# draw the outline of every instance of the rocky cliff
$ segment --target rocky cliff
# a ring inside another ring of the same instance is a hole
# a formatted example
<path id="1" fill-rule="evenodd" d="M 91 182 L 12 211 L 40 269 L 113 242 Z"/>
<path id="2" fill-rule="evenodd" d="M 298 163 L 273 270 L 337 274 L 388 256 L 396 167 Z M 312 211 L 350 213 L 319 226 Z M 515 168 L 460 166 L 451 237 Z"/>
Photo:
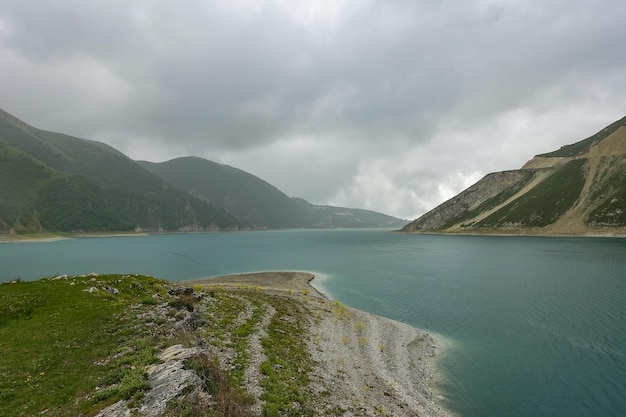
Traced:
<path id="1" fill-rule="evenodd" d="M 535 156 L 520 169 L 489 174 L 472 186 L 404 227 L 402 232 L 427 233 L 477 233 L 556 235 L 626 235 L 626 117 L 608 126 L 593 136 L 550 153 Z"/>

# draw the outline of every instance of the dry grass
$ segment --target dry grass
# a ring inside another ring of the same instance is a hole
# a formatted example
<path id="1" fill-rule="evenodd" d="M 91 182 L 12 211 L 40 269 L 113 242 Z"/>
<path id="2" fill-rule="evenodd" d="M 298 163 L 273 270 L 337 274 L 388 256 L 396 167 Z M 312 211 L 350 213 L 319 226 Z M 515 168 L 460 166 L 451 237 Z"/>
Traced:
<path id="1" fill-rule="evenodd" d="M 204 383 L 205 390 L 212 396 L 214 403 L 211 408 L 220 416 L 229 417 L 250 417 L 254 415 L 250 412 L 251 401 L 237 389 L 233 388 L 229 382 L 228 374 L 220 368 L 219 364 L 215 359 L 204 353 L 201 353 L 188 360 L 186 367 L 193 370 L 200 376 Z"/>

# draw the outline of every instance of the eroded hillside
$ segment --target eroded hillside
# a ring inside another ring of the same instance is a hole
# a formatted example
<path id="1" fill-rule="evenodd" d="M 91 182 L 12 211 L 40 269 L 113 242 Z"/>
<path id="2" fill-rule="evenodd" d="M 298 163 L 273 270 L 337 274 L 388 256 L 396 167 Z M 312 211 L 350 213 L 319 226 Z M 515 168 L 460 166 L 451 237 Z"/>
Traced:
<path id="1" fill-rule="evenodd" d="M 520 169 L 489 174 L 475 184 L 403 228 L 403 232 L 474 233 L 571 235 L 626 235 L 626 117 L 584 140 L 564 147 L 557 151 L 535 156 Z"/>

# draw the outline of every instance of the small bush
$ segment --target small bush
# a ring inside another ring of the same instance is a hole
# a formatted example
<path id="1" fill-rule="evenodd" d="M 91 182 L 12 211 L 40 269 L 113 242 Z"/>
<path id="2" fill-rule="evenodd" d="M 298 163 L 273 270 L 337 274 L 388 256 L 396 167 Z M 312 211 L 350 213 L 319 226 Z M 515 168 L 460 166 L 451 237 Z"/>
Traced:
<path id="1" fill-rule="evenodd" d="M 186 367 L 195 371 L 203 380 L 205 390 L 212 395 L 216 403 L 214 409 L 218 415 L 228 417 L 248 417 L 253 415 L 249 409 L 250 402 L 243 394 L 231 387 L 227 373 L 221 370 L 217 361 L 206 354 L 202 353 L 189 359 L 185 364 Z"/>
<path id="2" fill-rule="evenodd" d="M 141 304 L 146 305 L 154 305 L 158 304 L 158 301 L 153 297 L 145 297 L 141 299 Z"/>
<path id="3" fill-rule="evenodd" d="M 194 305 L 196 301 L 195 297 L 191 295 L 182 295 L 168 302 L 168 305 L 177 309 L 181 309 L 186 308 L 190 312 L 194 312 Z"/>

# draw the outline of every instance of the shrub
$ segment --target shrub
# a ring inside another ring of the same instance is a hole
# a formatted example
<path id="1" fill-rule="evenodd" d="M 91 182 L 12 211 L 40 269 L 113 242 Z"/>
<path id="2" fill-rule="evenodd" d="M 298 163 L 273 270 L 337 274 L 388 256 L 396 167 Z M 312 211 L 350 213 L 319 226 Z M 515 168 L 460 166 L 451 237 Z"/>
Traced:
<path id="1" fill-rule="evenodd" d="M 214 408 L 218 415 L 228 417 L 246 417 L 254 415 L 249 410 L 249 405 L 250 401 L 242 394 L 230 385 L 228 374 L 221 369 L 217 361 L 203 352 L 189 359 L 185 364 L 186 368 L 194 370 L 200 376 L 203 381 L 205 390 L 212 395 L 216 403 Z"/>

